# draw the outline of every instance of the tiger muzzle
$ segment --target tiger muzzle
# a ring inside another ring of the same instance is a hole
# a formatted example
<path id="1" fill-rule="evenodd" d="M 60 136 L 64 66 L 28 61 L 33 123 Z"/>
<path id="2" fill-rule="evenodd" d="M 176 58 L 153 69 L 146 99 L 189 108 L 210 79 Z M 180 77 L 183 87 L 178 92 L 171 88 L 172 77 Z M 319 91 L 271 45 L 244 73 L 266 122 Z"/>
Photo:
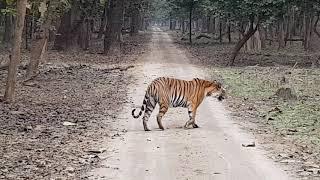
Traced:
<path id="1" fill-rule="evenodd" d="M 219 95 L 217 99 L 220 101 L 224 100 L 225 98 L 225 97 L 220 95 L 220 97 Z"/>
<path id="2" fill-rule="evenodd" d="M 221 101 L 225 99 L 226 97 L 225 98 L 226 93 L 224 89 L 222 89 L 221 94 L 216 98 L 220 101 Z"/>

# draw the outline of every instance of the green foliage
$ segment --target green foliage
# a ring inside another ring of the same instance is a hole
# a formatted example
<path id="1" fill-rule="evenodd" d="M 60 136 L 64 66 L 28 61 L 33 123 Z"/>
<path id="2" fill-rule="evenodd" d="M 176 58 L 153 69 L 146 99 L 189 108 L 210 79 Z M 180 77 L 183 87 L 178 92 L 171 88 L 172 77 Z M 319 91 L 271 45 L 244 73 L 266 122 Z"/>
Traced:
<path id="1" fill-rule="evenodd" d="M 163 20 L 168 19 L 173 8 L 174 8 L 172 3 L 167 0 L 151 0 L 151 7 L 150 9 L 151 13 L 151 17 L 155 20 Z"/>
<path id="2" fill-rule="evenodd" d="M 234 20 L 243 21 L 248 20 L 251 18 L 257 18 L 261 21 L 265 21 L 269 19 L 273 16 L 278 16 L 285 12 L 285 9 L 288 2 L 285 0 L 263 0 L 259 1 L 255 0 L 217 0 L 217 4 L 219 11 L 220 14 L 231 16 Z"/>
<path id="3" fill-rule="evenodd" d="M 213 7 L 213 3 L 209 0 L 152 0 L 151 3 L 151 7 L 152 17 L 156 20 L 167 20 L 171 18 L 187 18 L 191 7 L 193 8 L 193 11 L 195 15 L 194 17 L 197 17 L 197 15 L 202 14 L 207 14 L 211 12 L 216 8 Z"/>
<path id="4" fill-rule="evenodd" d="M 2 2 L 0 2 L 0 14 L 5 15 L 15 15 L 16 11 L 15 6 L 15 0 L 5 0 Z"/>
<path id="5" fill-rule="evenodd" d="M 16 9 L 14 8 L 6 7 L 8 8 L 2 9 L 0 10 L 0 14 L 5 15 L 11 15 L 9 14 L 14 15 L 16 13 Z"/>

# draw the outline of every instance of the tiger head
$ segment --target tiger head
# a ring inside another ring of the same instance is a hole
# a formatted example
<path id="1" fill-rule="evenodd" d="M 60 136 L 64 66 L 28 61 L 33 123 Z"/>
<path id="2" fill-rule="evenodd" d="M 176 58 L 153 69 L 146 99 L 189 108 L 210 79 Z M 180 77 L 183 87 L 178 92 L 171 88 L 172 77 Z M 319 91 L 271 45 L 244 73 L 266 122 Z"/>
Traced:
<path id="1" fill-rule="evenodd" d="M 221 83 L 216 81 L 210 82 L 212 81 L 206 81 L 205 86 L 205 92 L 206 96 L 210 96 L 215 97 L 220 101 L 221 101 L 226 98 L 226 90 L 223 88 Z"/>

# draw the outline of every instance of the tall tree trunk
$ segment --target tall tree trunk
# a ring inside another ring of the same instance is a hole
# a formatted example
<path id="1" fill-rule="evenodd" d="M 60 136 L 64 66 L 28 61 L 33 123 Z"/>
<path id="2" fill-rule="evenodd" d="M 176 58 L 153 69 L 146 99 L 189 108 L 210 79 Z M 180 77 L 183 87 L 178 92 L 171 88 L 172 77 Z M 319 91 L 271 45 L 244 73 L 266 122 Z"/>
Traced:
<path id="1" fill-rule="evenodd" d="M 313 28 L 313 30 L 318 37 L 319 38 L 320 38 L 320 34 L 318 30 L 317 29 L 318 24 L 320 17 L 320 12 L 318 12 L 315 22 Z"/>
<path id="2" fill-rule="evenodd" d="M 54 45 L 54 49 L 61 50 L 67 50 L 76 46 L 81 27 L 84 22 L 84 17 L 80 17 L 80 8 L 76 1 L 72 1 L 71 9 L 63 15 L 55 40 Z"/>
<path id="3" fill-rule="evenodd" d="M 43 61 L 44 54 L 46 53 L 49 36 L 49 30 L 52 20 L 52 9 L 50 6 L 50 1 L 46 13 L 45 21 L 41 24 L 39 29 L 35 32 L 35 38 L 32 39 L 31 46 L 31 57 L 28 66 L 26 75 L 28 80 L 36 76 L 37 74 L 38 67 L 41 61 Z M 46 2 L 45 2 L 43 3 L 48 3 Z"/>
<path id="4" fill-rule="evenodd" d="M 212 23 L 210 33 L 216 34 L 216 26 L 217 28 L 216 23 L 216 17 L 212 16 L 214 17 L 211 17 L 212 20 L 211 25 Z"/>
<path id="5" fill-rule="evenodd" d="M 274 35 L 273 31 L 274 33 L 272 25 L 269 25 L 268 28 L 269 28 L 268 33 L 269 31 L 269 40 L 270 38 L 269 43 L 270 47 L 272 44 L 273 39 L 274 41 Z"/>
<path id="6" fill-rule="evenodd" d="M 169 17 L 169 30 L 173 30 L 173 22 L 172 15 L 170 12 Z"/>
<path id="7" fill-rule="evenodd" d="M 287 40 L 290 39 L 292 39 L 294 31 L 294 7 L 288 7 L 288 13 L 286 27 L 285 45 L 287 44 Z M 290 41 L 290 44 L 292 44 L 292 41 Z"/>
<path id="8" fill-rule="evenodd" d="M 202 25 L 201 32 L 206 33 L 204 32 L 208 32 L 207 28 L 208 30 L 208 21 L 206 16 L 203 16 L 202 19 Z"/>
<path id="9" fill-rule="evenodd" d="M 14 32 L 13 44 L 13 48 L 10 61 L 9 64 L 7 81 L 4 99 L 7 102 L 12 102 L 14 97 L 16 83 L 17 77 L 17 68 L 20 61 L 21 54 L 20 52 L 22 36 L 26 11 L 27 0 L 17 0 L 17 8 L 16 6 L 17 12 L 17 16 L 16 14 L 17 19 L 15 25 L 16 28 Z"/>
<path id="10" fill-rule="evenodd" d="M 231 43 L 232 42 L 231 35 L 231 24 L 229 18 L 227 21 L 227 30 L 228 38 L 228 42 Z"/>
<path id="11" fill-rule="evenodd" d="M 13 35 L 15 30 L 14 27 L 15 21 L 15 17 L 11 15 L 5 15 L 5 26 L 3 40 L 6 44 L 8 44 L 10 48 L 12 47 L 12 43 Z"/>
<path id="12" fill-rule="evenodd" d="M 219 41 L 221 44 L 223 40 L 222 37 L 223 39 L 222 30 L 222 20 L 223 19 L 219 18 Z"/>
<path id="13" fill-rule="evenodd" d="M 184 34 L 186 30 L 185 26 L 185 22 L 184 19 L 181 20 L 182 24 L 182 34 Z"/>
<path id="14" fill-rule="evenodd" d="M 79 36 L 78 43 L 81 49 L 84 50 L 88 50 L 88 49 L 90 45 L 91 36 L 92 32 L 91 24 L 89 19 L 85 19 L 84 23 L 82 23 L 79 31 Z"/>
<path id="15" fill-rule="evenodd" d="M 284 25 L 284 21 L 283 16 L 282 16 L 279 21 L 278 27 L 279 25 L 278 32 L 278 41 L 279 45 L 278 47 L 279 49 L 283 49 L 285 46 L 285 38 Z"/>
<path id="16" fill-rule="evenodd" d="M 260 36 L 261 42 L 261 46 L 262 50 L 264 48 L 266 48 L 266 39 L 268 38 L 267 33 L 267 28 L 263 27 L 261 28 L 260 28 L 259 27 L 258 32 L 259 30 L 260 29 Z"/>
<path id="17" fill-rule="evenodd" d="M 103 13 L 101 17 L 101 23 L 99 29 L 99 33 L 97 38 L 100 39 L 101 39 L 103 35 L 106 28 L 107 20 L 109 9 L 109 2 L 111 1 L 106 1 Z"/>
<path id="18" fill-rule="evenodd" d="M 199 19 L 196 19 L 195 22 L 195 31 L 198 32 L 199 32 Z"/>
<path id="19" fill-rule="evenodd" d="M 122 0 L 111 0 L 110 9 L 110 13 L 108 18 L 109 20 L 107 24 L 107 30 L 105 34 L 104 45 L 104 54 L 111 54 L 120 55 L 121 51 L 121 47 L 122 35 L 121 31 L 122 29 L 123 15 L 124 5 L 124 1 Z"/>
<path id="20" fill-rule="evenodd" d="M 138 8 L 136 6 L 133 10 L 132 15 L 132 19 L 130 25 L 130 35 L 132 36 L 138 34 L 138 32 L 140 21 L 140 12 Z"/>
<path id="21" fill-rule="evenodd" d="M 261 49 L 261 37 L 260 33 L 259 28 L 258 28 L 253 35 L 249 38 L 245 44 L 246 50 L 249 51 L 260 51 Z M 249 30 L 247 27 L 245 35 Z"/>
<path id="22" fill-rule="evenodd" d="M 309 50 L 310 46 L 311 37 L 313 29 L 312 26 L 313 22 L 312 24 L 312 12 L 306 12 L 305 18 L 304 37 L 304 50 L 307 51 Z M 309 3 L 308 2 L 307 7 L 309 7 Z"/>
<path id="23" fill-rule="evenodd" d="M 171 30 L 176 30 L 176 23 L 177 25 L 176 20 L 173 20 L 172 24 L 172 28 L 174 28 Z"/>
<path id="24" fill-rule="evenodd" d="M 238 42 L 234 48 L 233 53 L 232 51 L 232 55 L 230 59 L 230 60 L 227 65 L 233 66 L 236 58 L 240 50 L 247 41 L 252 35 L 254 35 L 257 30 L 259 25 L 259 20 L 256 24 L 256 27 L 254 27 L 254 18 L 252 18 L 250 22 L 250 26 L 247 33 L 246 32 L 240 41 L 238 41 Z"/>
<path id="25" fill-rule="evenodd" d="M 207 23 L 206 21 L 207 27 L 206 26 L 207 30 L 207 33 L 212 33 L 210 32 L 211 24 L 211 17 L 209 16 L 207 16 Z"/>
<path id="26" fill-rule="evenodd" d="M 194 6 L 193 1 L 190 6 L 189 13 L 189 41 L 191 45 L 192 43 L 192 18 L 193 6 L 193 4 Z"/>

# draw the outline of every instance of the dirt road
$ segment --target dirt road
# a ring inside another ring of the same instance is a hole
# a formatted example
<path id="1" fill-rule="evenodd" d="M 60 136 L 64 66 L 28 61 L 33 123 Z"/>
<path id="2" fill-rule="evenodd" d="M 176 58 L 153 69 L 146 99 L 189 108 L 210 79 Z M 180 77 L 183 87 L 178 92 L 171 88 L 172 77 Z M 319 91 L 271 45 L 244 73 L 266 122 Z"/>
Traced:
<path id="1" fill-rule="evenodd" d="M 212 98 L 207 98 L 199 108 L 196 120 L 200 128 L 186 130 L 182 128 L 188 117 L 186 109 L 173 108 L 164 116 L 163 123 L 166 129 L 163 131 L 159 131 L 156 121 L 155 116 L 158 110 L 156 108 L 149 121 L 149 126 L 152 131 L 148 132 L 143 131 L 142 123 L 141 119 L 137 120 L 131 117 L 131 112 L 132 108 L 141 105 L 147 85 L 155 78 L 161 76 L 167 76 L 189 80 L 195 77 L 206 78 L 204 71 L 200 68 L 189 64 L 189 61 L 184 52 L 175 47 L 167 33 L 155 29 L 153 36 L 152 42 L 150 43 L 151 53 L 141 59 L 141 64 L 131 71 L 136 80 L 129 90 L 130 97 L 132 102 L 128 103 L 119 117 L 118 129 L 125 129 L 122 136 L 115 135 L 112 139 L 108 139 L 106 143 L 103 147 L 108 147 L 105 159 L 101 168 L 95 169 L 91 172 L 91 179 L 150 180 L 172 180 L 177 179 L 182 180 L 223 179 L 256 180 L 269 179 L 276 180 L 289 179 L 288 175 L 278 166 L 264 156 L 264 151 L 259 148 L 259 143 L 254 147 L 247 148 L 240 145 L 244 143 L 254 142 L 254 138 L 241 130 L 238 126 L 228 115 L 223 103 L 219 102 Z"/>

